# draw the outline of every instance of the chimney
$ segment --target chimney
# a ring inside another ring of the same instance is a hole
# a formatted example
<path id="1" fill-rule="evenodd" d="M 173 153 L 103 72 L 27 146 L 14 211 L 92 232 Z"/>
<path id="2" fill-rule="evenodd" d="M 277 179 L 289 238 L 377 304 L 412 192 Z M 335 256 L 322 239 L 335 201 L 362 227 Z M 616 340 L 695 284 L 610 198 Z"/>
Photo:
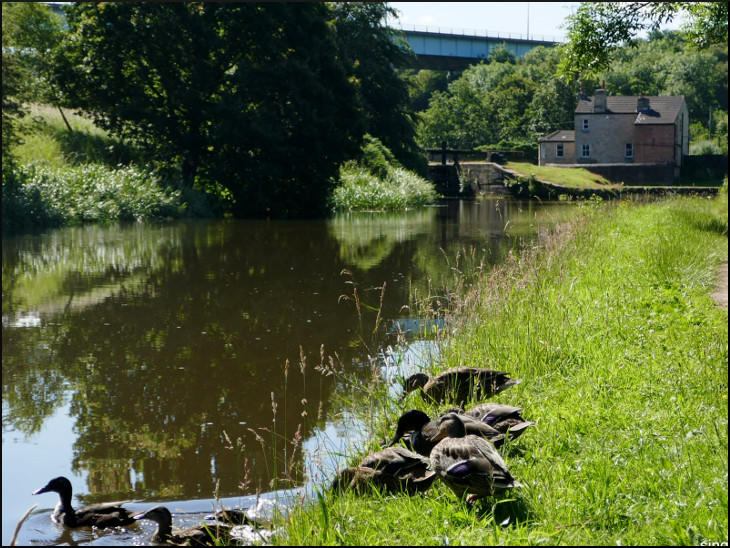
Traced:
<path id="1" fill-rule="evenodd" d="M 641 93 L 637 100 L 637 112 L 646 112 L 650 110 L 650 101 L 648 97 L 645 97 L 643 93 Z"/>
<path id="2" fill-rule="evenodd" d="M 594 95 L 594 112 L 598 113 L 602 112 L 606 112 L 607 106 L 606 90 L 602 88 L 595 90 Z"/>

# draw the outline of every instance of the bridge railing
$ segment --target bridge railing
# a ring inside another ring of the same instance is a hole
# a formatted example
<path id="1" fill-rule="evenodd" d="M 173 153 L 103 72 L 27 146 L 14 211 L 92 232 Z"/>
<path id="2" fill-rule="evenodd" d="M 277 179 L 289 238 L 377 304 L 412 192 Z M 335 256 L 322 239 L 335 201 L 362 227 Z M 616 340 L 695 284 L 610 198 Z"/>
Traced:
<path id="1" fill-rule="evenodd" d="M 539 42 L 556 43 L 561 43 L 565 40 L 559 37 L 528 34 L 482 30 L 447 27 L 430 27 L 418 25 L 399 25 L 395 28 L 405 32 L 415 32 L 431 34 L 439 34 L 456 36 L 490 38 Z"/>

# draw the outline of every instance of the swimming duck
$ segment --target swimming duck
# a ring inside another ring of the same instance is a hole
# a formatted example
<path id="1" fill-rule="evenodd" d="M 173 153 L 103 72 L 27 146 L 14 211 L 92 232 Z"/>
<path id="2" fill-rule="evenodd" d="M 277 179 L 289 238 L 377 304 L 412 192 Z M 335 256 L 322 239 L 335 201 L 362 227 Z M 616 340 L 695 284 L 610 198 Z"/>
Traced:
<path id="1" fill-rule="evenodd" d="M 469 504 L 480 498 L 523 486 L 512 477 L 504 460 L 491 443 L 482 437 L 467 434 L 457 414 L 450 413 L 438 419 L 440 429 L 448 432 L 432 450 L 430 459 L 434 469 L 445 484 L 450 487 L 457 497 L 461 498 L 468 493 L 466 500 Z"/>
<path id="2" fill-rule="evenodd" d="M 217 541 L 227 542 L 229 538 L 229 527 L 218 523 L 209 526 L 203 525 L 194 526 L 186 529 L 172 529 L 172 515 L 167 507 L 160 505 L 151 508 L 144 512 L 134 516 L 134 520 L 150 520 L 158 524 L 155 534 L 151 537 L 153 541 L 174 545 L 210 546 L 215 545 Z"/>
<path id="3" fill-rule="evenodd" d="M 51 516 L 54 522 L 60 523 L 69 527 L 94 526 L 102 528 L 128 525 L 136 522 L 127 509 L 121 507 L 126 501 L 113 502 L 92 504 L 74 511 L 71 503 L 72 497 L 72 484 L 66 477 L 60 476 L 49 481 L 47 485 L 33 492 L 33 496 L 49 492 L 55 492 L 59 494 L 60 500 Z"/>
<path id="4" fill-rule="evenodd" d="M 449 369 L 431 378 L 423 373 L 416 373 L 407 378 L 404 384 L 404 396 L 412 391 L 420 388 L 422 396 L 427 403 L 440 403 L 453 402 L 461 406 L 472 398 L 479 399 L 489 398 L 507 388 L 521 383 L 523 379 L 511 379 L 507 373 L 493 370 L 475 367 L 459 367 Z"/>
<path id="5" fill-rule="evenodd" d="M 530 426 L 536 426 L 535 422 L 524 419 L 521 414 L 523 410 L 518 407 L 498 403 L 488 402 L 476 405 L 465 411 L 458 408 L 452 408 L 447 412 L 455 412 L 461 415 L 469 416 L 481 421 L 492 427 L 503 434 L 508 435 L 510 440 L 514 440 L 518 437 Z"/>
<path id="6" fill-rule="evenodd" d="M 339 472 L 332 485 L 332 489 L 351 489 L 357 492 L 363 492 L 375 485 L 387 493 L 392 493 L 403 491 L 411 495 L 417 493 L 426 491 L 432 484 L 436 477 L 435 472 L 430 469 L 428 460 L 413 452 L 403 447 L 388 447 L 380 451 L 372 453 L 363 458 L 358 466 L 347 468 Z"/>
<path id="7" fill-rule="evenodd" d="M 258 525 L 255 520 L 250 519 L 247 515 L 245 509 L 223 509 L 215 512 L 214 514 L 205 516 L 205 521 L 217 521 L 234 525 Z"/>
<path id="8" fill-rule="evenodd" d="M 414 409 L 402 414 L 398 421 L 395 435 L 387 447 L 392 447 L 404 437 L 411 450 L 421 455 L 428 457 L 435 446 L 448 433 L 440 427 L 441 419 L 432 420 L 425 412 Z M 505 435 L 482 421 L 469 415 L 459 414 L 458 419 L 468 434 L 484 437 L 499 447 L 504 443 Z"/>

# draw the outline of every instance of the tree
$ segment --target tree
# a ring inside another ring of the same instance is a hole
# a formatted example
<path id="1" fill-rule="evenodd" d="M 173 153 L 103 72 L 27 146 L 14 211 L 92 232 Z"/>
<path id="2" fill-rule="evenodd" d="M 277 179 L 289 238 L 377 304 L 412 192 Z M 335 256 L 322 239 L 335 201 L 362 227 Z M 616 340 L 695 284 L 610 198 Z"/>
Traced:
<path id="1" fill-rule="evenodd" d="M 416 146 L 414 123 L 409 106 L 410 97 L 407 83 L 397 71 L 409 67 L 412 53 L 402 33 L 386 26 L 386 19 L 395 14 L 395 10 L 382 2 L 332 2 L 331 7 L 334 18 L 333 22 L 340 56 L 357 85 L 359 100 L 366 117 L 366 132 L 380 140 L 399 160 L 407 165 L 412 164 L 414 153 L 421 155 Z"/>
<path id="2" fill-rule="evenodd" d="M 21 77 L 15 59 L 3 51 L 2 56 L 2 154 L 3 188 L 5 190 L 5 184 L 13 179 L 11 174 L 15 161 L 11 151 L 12 146 L 20 141 L 15 121 L 26 114 L 17 98 L 19 91 Z"/>
<path id="3" fill-rule="evenodd" d="M 323 212 L 340 163 L 357 153 L 363 132 L 362 116 L 357 107 L 356 91 L 337 57 L 337 47 L 328 21 L 332 15 L 324 3 L 207 3 L 112 2 L 108 3 L 77 3 L 66 12 L 70 31 L 63 45 L 63 63 L 58 62 L 59 76 L 70 96 L 102 127 L 151 151 L 158 163 L 179 167 L 185 183 L 227 199 L 235 216 L 317 217 Z"/>
<path id="4" fill-rule="evenodd" d="M 684 27 L 688 35 L 698 47 L 705 47 L 713 43 L 726 43 L 728 38 L 728 3 L 721 2 L 582 2 L 575 14 L 567 18 L 567 34 L 568 42 L 562 49 L 563 58 L 560 67 L 560 74 L 572 80 L 579 76 L 598 72 L 609 67 L 614 52 L 623 45 L 635 45 L 638 34 L 644 31 L 656 31 L 664 24 L 672 21 L 676 16 L 683 15 L 688 18 Z"/>
<path id="5" fill-rule="evenodd" d="M 53 77 L 54 71 L 55 53 L 63 38 L 63 20 L 58 14 L 54 13 L 48 4 L 32 2 L 3 3 L 2 9 L 3 17 L 3 47 L 8 53 L 8 57 L 14 60 L 18 70 L 22 75 L 19 82 L 18 94 L 27 101 L 44 102 L 57 106 L 67 127 L 71 131 L 70 127 L 60 106 L 62 101 L 61 95 Z"/>

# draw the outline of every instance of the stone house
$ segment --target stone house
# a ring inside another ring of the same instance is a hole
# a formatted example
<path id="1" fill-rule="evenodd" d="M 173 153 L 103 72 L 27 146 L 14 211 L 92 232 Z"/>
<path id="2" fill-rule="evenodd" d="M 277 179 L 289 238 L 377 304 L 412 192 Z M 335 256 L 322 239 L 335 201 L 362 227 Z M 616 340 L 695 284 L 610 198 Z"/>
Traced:
<path id="1" fill-rule="evenodd" d="M 574 115 L 574 130 L 559 130 L 539 139 L 539 165 L 571 165 L 585 167 L 595 164 L 632 164 L 653 165 L 660 164 L 678 169 L 683 164 L 683 157 L 689 154 L 689 117 L 684 96 L 607 96 L 606 89 L 597 89 L 593 97 L 581 93 Z"/>

